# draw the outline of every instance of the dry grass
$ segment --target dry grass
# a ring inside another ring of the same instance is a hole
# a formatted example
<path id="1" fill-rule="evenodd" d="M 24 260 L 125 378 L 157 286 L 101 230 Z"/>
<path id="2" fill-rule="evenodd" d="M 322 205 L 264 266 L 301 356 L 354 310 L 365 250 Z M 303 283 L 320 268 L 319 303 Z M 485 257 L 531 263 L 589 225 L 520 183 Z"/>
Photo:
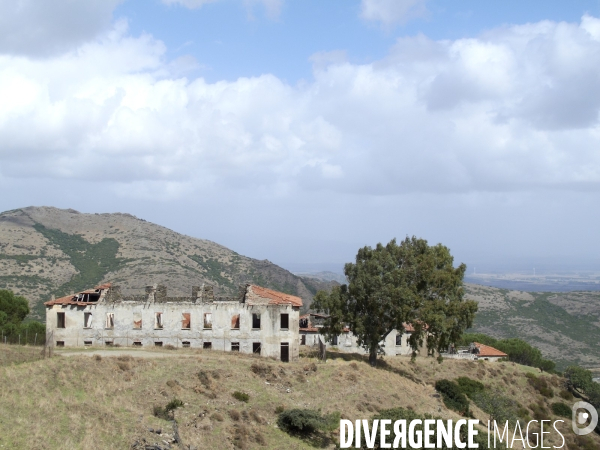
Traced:
<path id="1" fill-rule="evenodd" d="M 87 356 L 60 357 L 0 368 L 0 447 L 20 449 L 128 449 L 136 442 L 159 443 L 173 438 L 172 423 L 152 416 L 154 405 L 166 406 L 173 398 L 181 399 L 185 405 L 174 411 L 183 444 L 202 448 L 229 449 L 236 448 L 310 448 L 306 443 L 284 433 L 275 426 L 278 411 L 291 408 L 320 409 L 325 414 L 340 410 L 342 417 L 352 420 L 368 418 L 378 410 L 401 406 L 455 420 L 459 417 L 445 408 L 431 384 L 438 379 L 481 374 L 484 384 L 499 388 L 508 395 L 514 390 L 518 402 L 524 406 L 550 401 L 541 397 L 528 383 L 524 373 L 531 369 L 509 363 L 483 364 L 446 360 L 441 365 L 431 358 L 418 358 L 415 364 L 407 358 L 386 358 L 386 368 L 373 369 L 359 358 L 346 361 L 341 358 L 331 359 L 325 364 L 306 358 L 287 364 L 240 354 L 204 352 L 200 361 L 195 357 L 149 359 L 105 356 L 99 359 Z M 238 390 L 250 394 L 249 403 L 237 402 L 230 393 Z M 549 385 L 560 393 L 559 380 L 549 377 Z M 487 421 L 486 415 L 474 407 L 476 418 Z M 503 377 L 510 379 L 511 387 L 505 384 Z M 148 429 L 161 430 L 161 435 Z"/>
<path id="2" fill-rule="evenodd" d="M 6 344 L 0 344 L 0 366 L 18 364 L 35 361 L 43 359 L 42 350 L 43 352 L 43 347 L 39 346 L 26 346 Z"/>

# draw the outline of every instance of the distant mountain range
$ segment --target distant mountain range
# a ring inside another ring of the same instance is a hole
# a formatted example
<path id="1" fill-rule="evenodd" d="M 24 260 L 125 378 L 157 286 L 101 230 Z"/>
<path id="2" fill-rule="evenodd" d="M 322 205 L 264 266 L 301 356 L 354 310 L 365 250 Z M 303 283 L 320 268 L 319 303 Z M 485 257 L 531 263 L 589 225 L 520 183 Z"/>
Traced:
<path id="1" fill-rule="evenodd" d="M 120 285 L 124 295 L 142 293 L 145 286 L 153 284 L 166 284 L 170 296 L 190 296 L 192 286 L 206 283 L 214 285 L 216 295 L 227 296 L 235 294 L 240 283 L 252 283 L 302 297 L 307 308 L 317 290 L 330 288 L 334 283 L 295 275 L 267 260 L 252 259 L 211 241 L 186 236 L 128 214 L 87 214 L 50 207 L 29 207 L 0 213 L 0 288 L 10 289 L 30 300 L 35 317 L 42 319 L 46 318 L 42 303 L 53 296 L 63 296 L 107 281 Z"/>

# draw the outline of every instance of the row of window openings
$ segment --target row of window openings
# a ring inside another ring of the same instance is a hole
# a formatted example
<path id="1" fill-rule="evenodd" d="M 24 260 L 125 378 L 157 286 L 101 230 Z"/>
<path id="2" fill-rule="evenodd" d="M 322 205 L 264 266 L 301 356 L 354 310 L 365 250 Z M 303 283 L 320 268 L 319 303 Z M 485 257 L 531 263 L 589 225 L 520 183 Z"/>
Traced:
<path id="1" fill-rule="evenodd" d="M 261 343 L 259 342 L 252 343 L 253 347 L 253 353 L 257 354 L 261 354 Z M 231 342 L 231 351 L 236 352 L 240 352 L 240 346 L 239 342 Z M 212 342 L 203 342 L 203 349 L 208 350 L 212 349 Z M 182 341 L 182 347 L 191 347 L 191 343 L 188 341 Z M 133 344 L 134 347 L 141 347 L 143 342 L 139 341 L 134 341 Z M 160 341 L 155 341 L 154 343 L 155 347 L 162 347 L 164 342 Z M 64 347 L 64 341 L 57 341 L 56 344 L 57 347 Z M 93 345 L 93 341 L 84 341 L 84 346 L 89 346 Z M 112 346 L 114 342 L 110 341 L 105 341 L 105 346 Z"/>
<path id="2" fill-rule="evenodd" d="M 182 313 L 182 329 L 191 329 L 191 313 Z M 154 329 L 163 329 L 163 313 L 157 312 L 155 314 Z M 57 312 L 57 328 L 66 328 L 65 312 Z M 280 329 L 289 329 L 289 314 L 280 314 Z M 204 318 L 203 325 L 204 329 L 212 329 L 212 313 L 204 313 Z M 252 329 L 261 329 L 261 321 L 260 314 L 252 314 Z M 105 328 L 111 329 L 114 328 L 114 313 L 107 313 L 106 316 Z M 84 312 L 84 328 L 91 328 L 93 317 L 91 312 Z M 231 329 L 240 329 L 240 315 L 233 315 L 231 321 Z M 133 329 L 142 329 L 142 320 L 141 315 L 134 315 L 133 324 Z"/>

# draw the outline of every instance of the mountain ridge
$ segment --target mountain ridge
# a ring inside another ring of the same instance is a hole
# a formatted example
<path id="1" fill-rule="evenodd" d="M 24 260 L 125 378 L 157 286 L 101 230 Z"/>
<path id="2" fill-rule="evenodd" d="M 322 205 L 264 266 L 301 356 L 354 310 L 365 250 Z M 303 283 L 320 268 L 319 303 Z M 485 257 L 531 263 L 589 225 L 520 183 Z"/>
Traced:
<path id="1" fill-rule="evenodd" d="M 81 213 L 75 210 L 50 207 L 27 207 L 0 213 L 0 288 L 7 288 L 29 299 L 36 318 L 44 318 L 42 302 L 53 296 L 65 295 L 104 282 L 119 284 L 125 295 L 138 293 L 148 284 L 166 284 L 171 296 L 190 296 L 192 285 L 206 283 L 214 285 L 217 295 L 225 296 L 234 295 L 239 284 L 253 283 L 301 297 L 307 307 L 316 291 L 330 287 L 332 283 L 299 277 L 267 260 L 249 258 L 212 241 L 188 236 L 126 213 Z"/>

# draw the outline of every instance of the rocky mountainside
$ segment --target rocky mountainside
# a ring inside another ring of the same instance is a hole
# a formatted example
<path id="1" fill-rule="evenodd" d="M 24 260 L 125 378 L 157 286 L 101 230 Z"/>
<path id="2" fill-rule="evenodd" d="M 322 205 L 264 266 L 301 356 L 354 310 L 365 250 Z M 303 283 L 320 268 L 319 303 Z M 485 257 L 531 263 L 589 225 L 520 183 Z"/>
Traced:
<path id="1" fill-rule="evenodd" d="M 563 369 L 570 364 L 578 364 L 591 369 L 600 370 L 600 291 L 583 291 L 554 293 L 544 292 L 526 292 L 503 289 L 471 284 L 466 284 L 467 298 L 478 301 L 479 307 L 473 331 L 480 332 L 499 338 L 520 338 L 539 348 L 545 357 L 556 361 L 558 369 Z"/>
<path id="2" fill-rule="evenodd" d="M 266 260 L 261 261 L 244 256 L 211 241 L 186 236 L 127 214 L 85 214 L 72 210 L 64 210 L 51 207 L 29 207 L 0 213 L 0 288 L 10 289 L 30 300 L 35 317 L 45 318 L 42 302 L 50 299 L 52 295 L 61 296 L 106 282 L 120 285 L 124 295 L 142 293 L 145 286 L 153 284 L 166 284 L 170 296 L 190 296 L 192 286 L 207 283 L 215 286 L 215 294 L 223 296 L 234 295 L 238 285 L 249 282 L 302 297 L 307 307 L 317 290 L 330 288 L 332 283 L 297 276 Z"/>

